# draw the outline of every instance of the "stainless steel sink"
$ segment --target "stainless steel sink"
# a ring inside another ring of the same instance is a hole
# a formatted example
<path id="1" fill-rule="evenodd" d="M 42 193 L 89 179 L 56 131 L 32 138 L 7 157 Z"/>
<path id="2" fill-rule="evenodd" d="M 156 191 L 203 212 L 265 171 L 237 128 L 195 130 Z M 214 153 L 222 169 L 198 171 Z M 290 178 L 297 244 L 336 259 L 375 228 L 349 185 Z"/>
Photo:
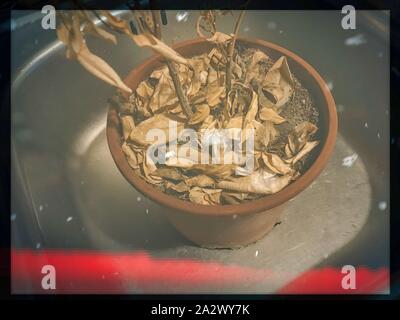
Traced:
<path id="1" fill-rule="evenodd" d="M 273 271 L 275 275 L 257 283 L 247 282 L 244 277 L 241 283 L 196 287 L 191 292 L 274 293 L 307 270 L 326 266 L 361 265 L 374 269 L 389 266 L 389 112 L 389 45 L 387 41 L 389 20 L 387 12 L 369 12 L 368 19 L 380 19 L 384 33 L 376 33 L 369 22 L 360 15 L 356 30 L 342 30 L 341 13 L 332 11 L 247 11 L 241 32 L 241 36 L 265 39 L 294 51 L 317 69 L 331 87 L 338 109 L 340 131 L 334 154 L 326 169 L 312 186 L 290 202 L 283 221 L 264 239 L 250 246 L 235 250 L 209 250 L 196 247 L 181 237 L 165 219 L 160 206 L 143 197 L 126 182 L 115 166 L 108 149 L 105 134 L 107 99 L 113 92 L 112 88 L 88 74 L 77 62 L 66 60 L 64 48 L 57 40 L 54 31 L 40 28 L 40 12 L 13 12 L 15 28 L 12 33 L 12 242 L 14 248 L 77 250 L 110 251 L 115 253 L 144 251 L 156 258 L 187 259 Z M 96 39 L 89 39 L 89 46 L 112 65 L 122 77 L 150 55 L 149 51 L 137 47 L 125 37 L 118 36 L 118 47 Z M 190 11 L 188 21 L 177 21 L 175 12 L 170 11 L 164 33 L 168 43 L 179 42 L 195 36 L 194 25 L 197 12 Z M 228 32 L 233 25 L 232 18 L 221 18 L 220 30 Z M 344 158 L 357 154 L 351 166 L 342 165 Z M 181 292 L 180 287 L 170 287 L 166 292 Z"/>

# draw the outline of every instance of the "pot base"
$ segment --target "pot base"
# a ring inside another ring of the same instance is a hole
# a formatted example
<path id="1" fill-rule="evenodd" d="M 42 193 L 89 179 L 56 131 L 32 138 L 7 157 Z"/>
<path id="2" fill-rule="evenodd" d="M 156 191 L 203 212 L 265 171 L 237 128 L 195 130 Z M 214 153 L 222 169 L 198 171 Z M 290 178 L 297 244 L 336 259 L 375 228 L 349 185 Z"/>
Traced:
<path id="1" fill-rule="evenodd" d="M 255 242 L 262 238 L 273 229 L 273 228 L 280 220 L 284 208 L 286 204 L 255 214 L 241 215 L 209 216 L 211 215 L 192 215 L 176 211 L 168 211 L 166 214 L 169 220 L 180 233 L 186 238 L 199 246 L 211 249 L 230 249 L 243 247 Z"/>

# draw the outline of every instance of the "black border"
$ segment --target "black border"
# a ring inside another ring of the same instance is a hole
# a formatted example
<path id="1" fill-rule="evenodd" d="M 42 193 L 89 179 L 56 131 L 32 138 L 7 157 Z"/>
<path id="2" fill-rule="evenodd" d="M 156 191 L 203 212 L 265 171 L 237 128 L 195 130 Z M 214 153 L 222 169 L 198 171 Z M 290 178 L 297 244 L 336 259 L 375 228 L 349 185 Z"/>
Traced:
<path id="1" fill-rule="evenodd" d="M 11 239 L 10 226 L 10 200 L 11 194 L 10 190 L 11 176 L 10 147 L 10 132 L 11 124 L 10 111 L 11 107 L 10 94 L 10 55 L 11 39 L 9 30 L 1 30 L 1 23 L 10 19 L 10 11 L 0 8 L 0 39 L 1 47 L 6 48 L 0 51 L 0 58 L 2 62 L 0 65 L 0 72 L 1 76 L 0 81 L 0 120 L 2 124 L 0 127 L 0 144 L 1 148 L 0 157 L 0 168 L 4 168 L 0 172 L 0 244 L 0 296 L 9 296 L 10 280 L 10 251 L 9 251 Z"/>
<path id="2" fill-rule="evenodd" d="M 8 300 L 60 300 L 74 301 L 79 299 L 92 300 L 119 299 L 131 302 L 135 300 L 140 301 L 135 308 L 146 310 L 157 302 L 153 301 L 161 301 L 165 304 L 172 300 L 177 306 L 179 301 L 183 304 L 191 303 L 195 300 L 204 303 L 212 303 L 217 301 L 243 304 L 250 303 L 258 308 L 265 309 L 265 300 L 300 300 L 308 303 L 317 300 L 355 300 L 374 299 L 378 300 L 399 299 L 400 291 L 400 236 L 398 232 L 400 223 L 400 219 L 398 214 L 399 204 L 398 194 L 399 190 L 400 172 L 397 165 L 400 159 L 400 142 L 399 109 L 400 97 L 397 89 L 400 83 L 400 77 L 392 69 L 400 70 L 400 1 L 381 1 L 377 0 L 355 1 L 330 0 L 320 1 L 269 1 L 249 1 L 246 9 L 267 9 L 340 10 L 344 5 L 351 4 L 357 9 L 380 9 L 391 10 L 391 37 L 391 108 L 390 121 L 391 139 L 395 139 L 396 143 L 390 145 L 391 179 L 390 187 L 391 203 L 391 224 L 390 228 L 391 250 L 391 295 L 238 295 L 101 295 L 62 295 L 58 296 L 50 295 L 10 295 L 10 198 L 11 194 L 10 139 L 10 50 L 1 49 L 1 103 L 0 115 L 2 122 L 0 129 L 1 150 L 0 155 L 0 197 L 0 219 L 0 238 L 1 242 L 0 255 L 0 296 Z M 225 9 L 232 8 L 237 9 L 243 1 L 210 0 L 202 1 L 173 0 L 169 1 L 159 0 L 150 7 L 154 9 Z M 30 5 L 17 2 L 0 5 L 0 22 L 9 21 L 10 17 L 10 9 L 39 9 L 46 4 L 54 4 L 57 9 L 75 9 L 75 4 L 70 1 L 32 1 Z M 119 9 L 131 1 L 86 1 L 88 8 Z M 0 32 L 1 48 L 10 48 L 10 30 Z M 150 8 L 148 0 L 142 0 L 139 8 Z"/>

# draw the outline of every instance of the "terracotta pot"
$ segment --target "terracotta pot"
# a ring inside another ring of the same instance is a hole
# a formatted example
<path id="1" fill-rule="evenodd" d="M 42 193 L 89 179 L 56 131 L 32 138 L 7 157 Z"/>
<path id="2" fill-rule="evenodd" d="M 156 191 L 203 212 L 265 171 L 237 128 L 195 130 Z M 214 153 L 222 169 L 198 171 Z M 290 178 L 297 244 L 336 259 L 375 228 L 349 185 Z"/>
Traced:
<path id="1" fill-rule="evenodd" d="M 136 175 L 129 165 L 121 149 L 122 139 L 121 126 L 118 116 L 117 110 L 111 107 L 108 114 L 107 127 L 107 139 L 112 156 L 121 173 L 133 186 L 147 197 L 165 207 L 165 214 L 178 231 L 182 233 L 188 239 L 201 246 L 215 248 L 229 248 L 243 246 L 256 241 L 266 235 L 279 220 L 280 216 L 287 201 L 295 196 L 309 186 L 318 176 L 325 166 L 333 150 L 337 132 L 337 115 L 334 100 L 326 83 L 313 67 L 298 56 L 286 49 L 274 44 L 262 40 L 238 39 L 238 43 L 262 50 L 274 60 L 285 54 L 292 72 L 309 91 L 320 113 L 319 132 L 320 143 L 310 165 L 301 176 L 278 193 L 253 201 L 237 205 L 225 205 L 211 206 L 201 205 L 182 200 L 157 190 L 140 177 Z M 139 83 L 147 78 L 154 69 L 162 65 L 160 56 L 153 56 L 133 70 L 124 81 L 130 88 L 135 89 Z M 195 39 L 178 44 L 173 48 L 185 57 L 195 56 L 210 51 L 213 46 L 203 39 Z"/>

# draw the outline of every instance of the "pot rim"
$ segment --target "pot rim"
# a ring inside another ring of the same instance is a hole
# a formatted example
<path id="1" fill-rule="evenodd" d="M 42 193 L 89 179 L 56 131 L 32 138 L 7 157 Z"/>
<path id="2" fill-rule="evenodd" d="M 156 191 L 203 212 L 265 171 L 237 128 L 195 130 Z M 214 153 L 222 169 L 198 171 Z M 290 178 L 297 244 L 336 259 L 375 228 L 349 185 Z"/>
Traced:
<path id="1" fill-rule="evenodd" d="M 107 125 L 106 132 L 109 148 L 112 156 L 119 170 L 128 182 L 145 196 L 160 204 L 179 211 L 187 213 L 202 215 L 222 216 L 227 215 L 241 215 L 261 212 L 282 205 L 308 187 L 319 175 L 327 163 L 334 148 L 337 131 L 338 122 L 335 104 L 333 97 L 326 83 L 316 70 L 304 60 L 289 50 L 273 43 L 258 39 L 239 38 L 237 40 L 250 46 L 260 46 L 277 51 L 281 54 L 286 56 L 300 65 L 316 82 L 323 95 L 325 102 L 325 106 L 328 110 L 328 128 L 326 138 L 323 146 L 319 154 L 307 171 L 303 173 L 300 177 L 278 192 L 270 195 L 266 195 L 259 199 L 240 204 L 230 205 L 202 205 L 183 200 L 158 190 L 135 173 L 129 165 L 121 147 L 121 137 L 118 126 L 119 124 L 118 113 L 115 107 L 110 107 L 107 116 Z M 140 76 L 148 66 L 159 62 L 160 55 L 154 55 L 132 70 L 125 79 L 124 82 L 129 78 Z M 207 43 L 204 38 L 198 38 L 179 43 L 173 46 L 175 50 L 202 42 Z"/>

